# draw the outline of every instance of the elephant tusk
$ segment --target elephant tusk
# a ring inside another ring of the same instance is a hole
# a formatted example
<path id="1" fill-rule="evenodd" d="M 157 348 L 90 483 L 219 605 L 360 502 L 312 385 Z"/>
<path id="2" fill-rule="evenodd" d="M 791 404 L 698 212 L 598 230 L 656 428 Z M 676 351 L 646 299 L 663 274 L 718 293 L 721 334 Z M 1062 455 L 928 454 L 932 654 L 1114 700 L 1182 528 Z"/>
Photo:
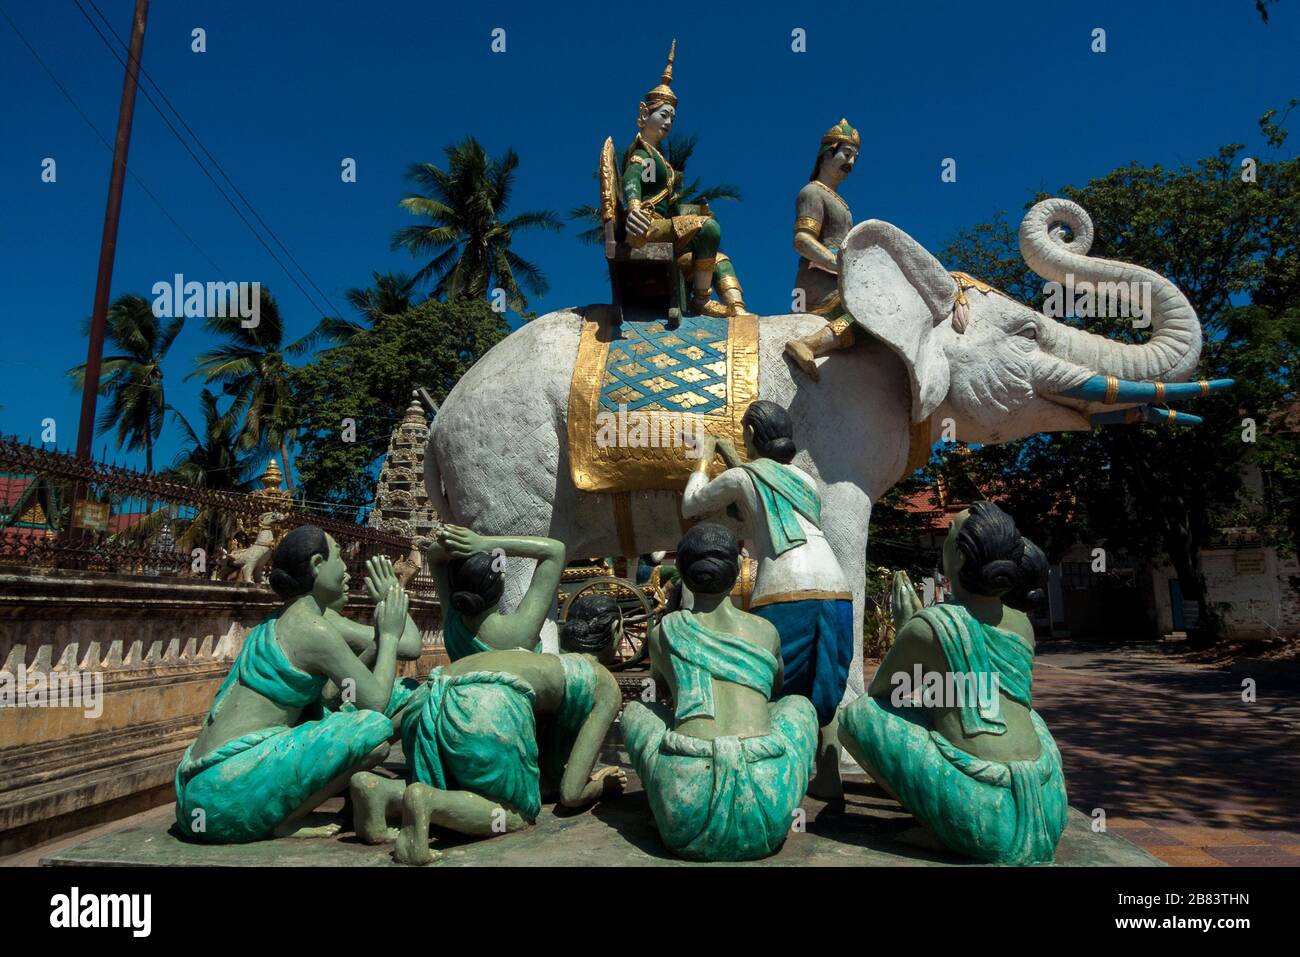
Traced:
<path id="1" fill-rule="evenodd" d="M 1159 402 L 1205 395 L 1230 388 L 1235 382 L 1229 378 L 1181 383 L 1143 382 L 1096 374 L 1080 385 L 1060 393 L 1062 397 L 1102 402 L 1109 404 L 1152 401 Z"/>
<path id="2" fill-rule="evenodd" d="M 1090 424 L 1094 427 L 1118 424 L 1163 423 L 1169 425 L 1198 425 L 1203 423 L 1203 419 L 1193 414 L 1143 405 L 1123 410 L 1111 410 L 1095 414 L 1090 417 Z"/>

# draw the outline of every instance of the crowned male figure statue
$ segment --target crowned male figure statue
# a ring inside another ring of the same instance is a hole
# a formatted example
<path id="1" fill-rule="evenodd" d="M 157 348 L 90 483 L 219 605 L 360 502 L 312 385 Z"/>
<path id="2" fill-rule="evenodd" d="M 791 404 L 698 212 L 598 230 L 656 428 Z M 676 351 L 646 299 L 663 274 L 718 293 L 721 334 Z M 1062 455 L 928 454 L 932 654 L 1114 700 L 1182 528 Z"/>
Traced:
<path id="1" fill-rule="evenodd" d="M 838 252 L 853 223 L 850 208 L 836 190 L 852 171 L 860 150 L 860 134 L 844 118 L 822 135 L 820 151 L 809 182 L 799 191 L 796 202 L 793 245 L 800 256 L 795 288 L 803 293 L 806 311 L 827 318 L 827 324 L 809 335 L 787 342 L 786 349 L 805 373 L 815 381 L 819 378 L 816 359 L 835 350 L 849 347 L 855 343 L 854 323 L 843 307 L 838 290 Z"/>
<path id="2" fill-rule="evenodd" d="M 671 242 L 680 268 L 690 276 L 691 294 L 689 309 L 691 313 L 715 316 L 733 316 L 747 313 L 742 290 L 731 261 L 720 251 L 721 229 L 707 205 L 679 204 L 681 178 L 658 149 L 672 128 L 677 100 L 670 86 L 675 52 L 675 39 L 659 84 L 649 91 L 640 105 L 638 119 L 639 132 L 625 157 L 622 175 L 623 196 L 627 212 L 625 223 L 628 243 L 637 249 L 649 242 Z M 710 299 L 710 289 L 716 289 L 721 302 Z"/>

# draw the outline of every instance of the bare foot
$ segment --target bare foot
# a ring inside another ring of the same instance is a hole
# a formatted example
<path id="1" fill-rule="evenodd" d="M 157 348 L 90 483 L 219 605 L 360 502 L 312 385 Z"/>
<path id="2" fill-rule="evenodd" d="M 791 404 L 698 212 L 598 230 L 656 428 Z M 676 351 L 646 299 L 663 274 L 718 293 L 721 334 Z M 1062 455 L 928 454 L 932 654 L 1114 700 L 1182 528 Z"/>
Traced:
<path id="1" fill-rule="evenodd" d="M 388 797 L 385 786 L 389 784 L 401 784 L 380 777 L 370 772 L 358 772 L 351 777 L 350 790 L 353 807 L 354 829 L 357 836 L 363 843 L 371 845 L 390 842 L 397 839 L 397 829 L 388 826 L 385 811 Z"/>
<path id="2" fill-rule="evenodd" d="M 408 841 L 405 829 L 401 829 L 396 839 L 396 846 L 393 853 L 394 860 L 402 864 L 416 866 L 423 866 L 434 862 L 441 858 L 442 853 L 429 847 L 427 839 L 423 842 L 415 841 Z"/>
<path id="3" fill-rule="evenodd" d="M 799 339 L 794 339 L 786 343 L 785 350 L 796 362 L 805 374 L 814 381 L 819 381 L 819 371 L 816 364 L 814 354 L 809 346 Z"/>
<path id="4" fill-rule="evenodd" d="M 402 799 L 402 824 L 396 843 L 394 858 L 400 863 L 411 865 L 423 865 L 433 862 L 439 855 L 429 847 L 429 824 L 433 802 L 433 789 L 418 783 L 407 786 Z"/>
<path id="5" fill-rule="evenodd" d="M 315 839 L 332 837 L 338 834 L 342 829 L 342 823 L 328 815 L 318 814 L 311 814 L 303 818 L 280 825 L 274 830 L 274 837 L 279 838 Z"/>
<path id="6" fill-rule="evenodd" d="M 599 769 L 591 775 L 591 782 L 603 783 L 602 797 L 616 796 L 624 792 L 627 785 L 627 773 L 622 767 L 610 766 Z"/>

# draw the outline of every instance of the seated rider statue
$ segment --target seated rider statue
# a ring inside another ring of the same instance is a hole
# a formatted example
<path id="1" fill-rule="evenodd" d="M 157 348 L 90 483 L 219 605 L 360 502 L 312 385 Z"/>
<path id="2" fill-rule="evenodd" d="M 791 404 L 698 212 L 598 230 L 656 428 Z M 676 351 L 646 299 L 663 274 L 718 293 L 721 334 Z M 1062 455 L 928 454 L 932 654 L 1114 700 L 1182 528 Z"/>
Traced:
<path id="1" fill-rule="evenodd" d="M 674 121 L 677 99 L 670 87 L 675 49 L 675 39 L 660 83 L 648 92 L 639 108 L 637 136 L 625 156 L 622 175 L 623 200 L 627 211 L 625 223 L 628 243 L 637 249 L 648 242 L 671 242 L 680 268 L 690 276 L 690 312 L 713 316 L 732 316 L 746 313 L 742 290 L 733 265 L 720 250 L 721 230 L 718 222 L 706 205 L 679 204 L 680 175 L 659 150 Z M 721 302 L 710 299 L 710 289 L 716 289 Z"/>
<path id="2" fill-rule="evenodd" d="M 677 546 L 677 561 L 684 584 L 692 591 L 693 609 L 672 611 L 650 630 L 648 638 L 654 686 L 669 691 L 673 707 L 630 701 L 625 707 L 622 721 L 628 754 L 643 784 L 661 840 L 679 857 L 702 861 L 735 861 L 761 858 L 775 852 L 786 838 L 812 772 L 817 738 L 817 714 L 808 699 L 794 695 L 772 703 L 772 694 L 780 689 L 782 669 L 780 639 L 774 625 L 734 607 L 729 593 L 738 575 L 739 547 L 734 535 L 722 525 L 703 523 L 692 528 Z"/>
<path id="3" fill-rule="evenodd" d="M 1006 595 L 1019 594 L 1032 604 L 1040 599 L 1048 565 L 1042 551 L 1020 535 L 1012 519 L 994 504 L 980 501 L 957 517 L 943 546 L 943 566 L 956 600 L 918 609 L 904 623 L 866 692 L 840 712 L 839 739 L 866 770 L 950 850 L 988 863 L 1027 864 L 1050 862 L 1067 823 L 1068 807 L 1059 751 L 1043 720 L 1032 708 L 1033 629 L 1024 613 L 1003 602 Z M 913 687 L 920 674 L 923 687 Z"/>
<path id="4" fill-rule="evenodd" d="M 228 676 L 219 688 L 199 735 L 183 756 L 175 774 L 177 827 L 185 836 L 208 843 L 242 843 L 308 831 L 294 826 L 302 817 L 345 787 L 354 773 L 378 765 L 389 752 L 394 727 L 386 713 L 392 708 L 396 659 L 418 660 L 422 638 L 407 612 L 409 602 L 387 558 L 367 562 L 366 590 L 377 603 L 372 628 L 349 620 L 339 614 L 348 597 L 348 573 L 337 542 L 316 526 L 299 526 L 288 533 L 272 554 L 270 583 L 285 605 L 248 634 Z M 329 682 L 352 691 L 350 703 L 330 713 L 321 706 L 324 689 Z"/>
<path id="5" fill-rule="evenodd" d="M 842 305 L 838 288 L 838 253 L 853 223 L 849 207 L 837 190 L 853 169 L 860 150 L 860 134 L 844 118 L 825 133 L 809 183 L 799 191 L 796 201 L 794 232 L 794 246 L 800 257 L 794 290 L 802 293 L 805 311 L 825 318 L 828 323 L 809 335 L 788 341 L 786 350 L 813 381 L 820 379 L 815 360 L 837 349 L 849 348 L 856 340 L 854 324 Z"/>
<path id="6" fill-rule="evenodd" d="M 423 864 L 435 859 L 428 842 L 430 825 L 484 838 L 526 827 L 536 820 L 543 801 L 558 799 L 565 807 L 578 808 L 625 790 L 626 773 L 614 766 L 592 772 L 607 733 L 618 713 L 623 696 L 613 676 L 588 653 L 539 654 L 519 647 L 470 653 L 434 670 L 423 683 L 407 680 L 399 686 L 392 720 L 408 764 L 405 782 L 362 771 L 350 781 L 357 835 L 366 844 L 396 840 L 395 859 L 404 864 Z M 488 606 L 499 598 L 499 586 L 482 577 L 458 584 L 449 596 L 451 607 Z M 441 539 L 455 560 L 469 557 L 497 543 L 516 543 L 527 539 L 485 539 L 454 527 Z M 393 832 L 389 822 L 401 820 L 401 831 Z M 562 546 L 557 561 L 564 567 Z"/>
<path id="7" fill-rule="evenodd" d="M 432 577 L 443 613 L 444 646 L 451 661 L 479 652 L 520 648 L 541 652 L 540 633 L 555 597 L 565 564 L 564 544 L 550 538 L 481 536 L 460 526 L 442 525 L 428 554 Z M 499 608 L 504 588 L 504 560 L 510 556 L 537 560 L 535 570 L 525 595 L 513 613 L 502 613 Z"/>
<path id="8" fill-rule="evenodd" d="M 790 463 L 796 454 L 791 417 L 783 407 L 762 399 L 750 404 L 741 422 L 749 461 L 743 464 L 730 442 L 705 437 L 697 467 L 683 493 L 682 516 L 695 519 L 736 506 L 759 562 L 749 602 L 750 611 L 778 628 L 784 671 L 783 695 L 801 695 L 811 700 L 820 726 L 816 774 L 808 793 L 827 800 L 843 797 L 839 771 L 839 750 L 835 717 L 846 690 L 854 643 L 854 619 L 851 588 L 821 528 L 821 501 L 814 478 Z M 711 481 L 707 471 L 717 447 L 730 468 Z"/>

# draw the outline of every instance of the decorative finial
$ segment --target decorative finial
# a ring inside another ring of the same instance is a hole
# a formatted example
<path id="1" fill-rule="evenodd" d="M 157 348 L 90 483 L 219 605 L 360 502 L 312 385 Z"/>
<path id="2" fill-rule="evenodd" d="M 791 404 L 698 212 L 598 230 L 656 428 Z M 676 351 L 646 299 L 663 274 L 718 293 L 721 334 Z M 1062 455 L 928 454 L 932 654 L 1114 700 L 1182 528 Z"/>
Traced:
<path id="1" fill-rule="evenodd" d="M 645 103 L 652 108 L 658 104 L 667 104 L 675 107 L 677 99 L 671 88 L 675 50 L 675 37 L 671 44 L 667 62 L 660 78 L 660 84 L 651 89 L 645 96 Z"/>
<path id="2" fill-rule="evenodd" d="M 269 492 L 276 491 L 280 491 L 281 482 L 283 477 L 275 458 L 271 458 L 261 480 L 264 490 Z"/>

